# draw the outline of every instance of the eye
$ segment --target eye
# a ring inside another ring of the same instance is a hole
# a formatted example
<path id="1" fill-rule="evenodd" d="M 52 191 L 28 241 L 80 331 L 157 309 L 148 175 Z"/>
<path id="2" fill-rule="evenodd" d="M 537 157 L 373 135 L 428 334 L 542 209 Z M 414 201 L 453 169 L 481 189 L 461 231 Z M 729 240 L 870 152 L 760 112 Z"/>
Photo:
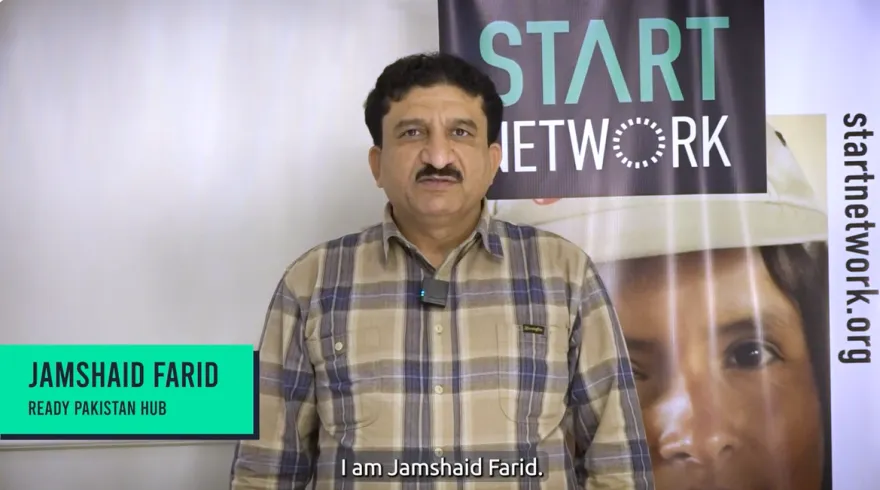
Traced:
<path id="1" fill-rule="evenodd" d="M 646 381 L 648 378 L 648 374 L 637 366 L 633 364 L 632 369 L 635 381 Z"/>
<path id="2" fill-rule="evenodd" d="M 419 136 L 422 132 L 418 129 L 412 128 L 404 131 L 401 135 L 403 137 L 415 137 Z"/>
<path id="3" fill-rule="evenodd" d="M 462 128 L 455 128 L 457 129 L 453 130 L 453 134 L 458 137 L 465 137 L 470 135 L 471 133 L 468 131 Z"/>
<path id="4" fill-rule="evenodd" d="M 772 346 L 766 343 L 752 340 L 738 343 L 728 349 L 725 361 L 725 365 L 729 367 L 743 369 L 757 369 L 782 359 L 776 349 Z"/>
<path id="5" fill-rule="evenodd" d="M 635 381 L 646 381 L 649 376 L 647 372 L 636 360 L 631 358 L 631 367 L 634 377 Z"/>

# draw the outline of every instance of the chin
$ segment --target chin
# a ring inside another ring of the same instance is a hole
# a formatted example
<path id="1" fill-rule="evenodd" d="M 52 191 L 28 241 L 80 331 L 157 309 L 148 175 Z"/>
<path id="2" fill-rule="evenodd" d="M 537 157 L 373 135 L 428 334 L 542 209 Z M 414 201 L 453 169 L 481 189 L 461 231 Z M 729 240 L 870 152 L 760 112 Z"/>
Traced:
<path id="1" fill-rule="evenodd" d="M 427 199 L 420 203 L 417 208 L 422 215 L 439 216 L 457 214 L 462 210 L 461 204 L 457 202 L 451 202 L 451 200 L 433 198 L 435 199 Z"/>
<path id="2" fill-rule="evenodd" d="M 421 210 L 420 214 L 427 217 L 438 217 L 436 218 L 445 217 L 453 217 L 459 214 L 455 211 L 451 210 L 442 208 L 429 208 Z"/>

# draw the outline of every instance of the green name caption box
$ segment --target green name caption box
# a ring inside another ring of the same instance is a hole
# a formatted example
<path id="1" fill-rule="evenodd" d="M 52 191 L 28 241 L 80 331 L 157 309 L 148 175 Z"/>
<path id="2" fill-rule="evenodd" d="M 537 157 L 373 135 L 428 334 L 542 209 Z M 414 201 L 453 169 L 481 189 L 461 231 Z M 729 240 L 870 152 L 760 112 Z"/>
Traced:
<path id="1" fill-rule="evenodd" d="M 251 345 L 0 345 L 0 439 L 37 440 L 80 439 L 252 439 L 258 437 L 259 367 L 257 354 Z"/>

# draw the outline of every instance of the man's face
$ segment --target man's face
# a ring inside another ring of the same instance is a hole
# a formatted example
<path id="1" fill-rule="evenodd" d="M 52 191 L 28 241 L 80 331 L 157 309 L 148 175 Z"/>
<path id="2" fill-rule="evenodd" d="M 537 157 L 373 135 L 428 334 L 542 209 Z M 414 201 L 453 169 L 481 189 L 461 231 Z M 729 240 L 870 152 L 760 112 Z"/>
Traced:
<path id="1" fill-rule="evenodd" d="M 501 160 L 501 147 L 497 144 L 488 145 L 486 116 L 483 111 L 481 98 L 470 96 L 458 88 L 446 85 L 439 85 L 428 88 L 413 88 L 401 101 L 393 103 L 383 121 L 383 148 L 373 147 L 370 151 L 370 166 L 378 186 L 384 189 L 395 211 L 405 213 L 419 218 L 456 217 L 479 205 L 494 177 Z"/>
<path id="2" fill-rule="evenodd" d="M 659 490 L 817 490 L 822 482 L 823 434 L 819 400 L 800 313 L 773 281 L 758 251 L 738 250 L 695 253 L 630 261 L 623 268 L 610 265 L 606 274 L 631 355 Z"/>

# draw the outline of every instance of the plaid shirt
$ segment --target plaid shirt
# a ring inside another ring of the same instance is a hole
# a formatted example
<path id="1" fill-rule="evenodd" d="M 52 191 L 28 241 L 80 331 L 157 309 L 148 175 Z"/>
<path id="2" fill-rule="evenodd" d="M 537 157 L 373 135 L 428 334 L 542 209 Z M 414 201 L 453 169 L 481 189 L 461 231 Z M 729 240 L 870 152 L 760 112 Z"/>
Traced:
<path id="1" fill-rule="evenodd" d="M 313 248 L 290 266 L 279 283 L 267 315 L 261 346 L 260 440 L 240 442 L 232 468 L 232 490 L 407 488 L 587 489 L 654 489 L 651 464 L 632 373 L 618 321 L 591 261 L 580 248 L 551 233 L 490 218 L 485 201 L 483 215 L 472 237 L 452 252 L 443 264 L 435 270 L 399 232 L 386 206 L 384 223 Z M 449 282 L 446 306 L 425 305 L 420 297 L 425 277 Z M 531 476 L 534 468 L 509 464 L 537 461 L 542 476 Z"/>

